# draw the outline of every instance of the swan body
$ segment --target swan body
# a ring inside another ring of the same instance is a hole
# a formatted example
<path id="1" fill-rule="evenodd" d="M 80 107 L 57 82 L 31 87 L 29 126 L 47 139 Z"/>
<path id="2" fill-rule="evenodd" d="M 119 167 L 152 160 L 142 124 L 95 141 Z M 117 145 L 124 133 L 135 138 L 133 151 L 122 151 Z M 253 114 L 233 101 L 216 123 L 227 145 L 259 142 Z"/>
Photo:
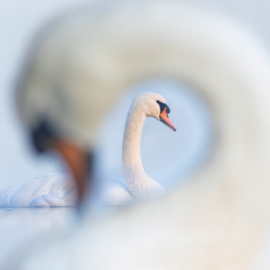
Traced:
<path id="1" fill-rule="evenodd" d="M 12 186 L 4 189 L 0 191 L 0 207 L 39 207 L 62 206 L 72 206 L 76 205 L 76 200 L 77 196 L 75 187 L 72 179 L 65 174 L 49 174 L 22 185 L 16 186 Z"/>
<path id="2" fill-rule="evenodd" d="M 157 101 L 161 102 L 166 105 L 166 100 L 161 95 L 154 93 L 144 93 L 134 98 L 127 117 L 125 130 L 123 139 L 122 166 L 126 186 L 117 182 L 109 184 L 102 193 L 102 204 L 106 206 L 120 206 L 132 201 L 137 198 L 145 197 L 150 195 L 162 193 L 164 189 L 161 185 L 148 176 L 144 170 L 141 158 L 140 150 L 141 144 L 141 135 L 146 116 L 153 117 L 160 121 L 160 106 Z M 42 177 L 26 184 L 21 185 L 0 190 L 0 207 L 39 207 L 76 206 L 76 190 L 70 178 L 59 174 L 55 174 Z"/>

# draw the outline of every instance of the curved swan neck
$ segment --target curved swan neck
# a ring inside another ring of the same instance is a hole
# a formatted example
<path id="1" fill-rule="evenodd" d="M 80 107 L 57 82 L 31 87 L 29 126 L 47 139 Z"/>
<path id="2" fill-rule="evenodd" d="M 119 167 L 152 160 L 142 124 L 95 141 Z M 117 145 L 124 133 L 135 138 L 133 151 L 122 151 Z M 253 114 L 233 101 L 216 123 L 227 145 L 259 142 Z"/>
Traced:
<path id="1" fill-rule="evenodd" d="M 122 163 L 122 167 L 124 175 L 125 180 L 130 193 L 136 198 L 154 193 L 159 193 L 164 191 L 163 187 L 152 179 L 145 173 L 141 159 L 141 139 L 142 131 L 144 124 L 146 116 L 149 115 L 149 110 L 147 111 L 149 105 L 142 99 L 146 97 L 140 97 L 134 99 L 129 111 L 126 122 L 123 142 Z"/>
<path id="2" fill-rule="evenodd" d="M 131 170 L 136 168 L 136 173 L 144 172 L 144 171 L 141 159 L 141 153 L 140 149 L 141 145 L 141 137 L 142 131 L 146 116 L 144 112 L 141 110 L 140 106 L 136 106 L 136 104 L 132 103 L 127 117 L 123 141 L 123 151 L 122 156 L 123 168 Z"/>

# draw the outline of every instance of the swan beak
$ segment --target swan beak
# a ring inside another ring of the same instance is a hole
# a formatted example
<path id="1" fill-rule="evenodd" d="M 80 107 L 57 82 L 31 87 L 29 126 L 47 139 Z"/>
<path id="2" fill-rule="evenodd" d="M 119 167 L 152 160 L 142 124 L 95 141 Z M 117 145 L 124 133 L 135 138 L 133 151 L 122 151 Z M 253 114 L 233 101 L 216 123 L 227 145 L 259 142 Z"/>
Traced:
<path id="1" fill-rule="evenodd" d="M 167 113 L 167 109 L 165 106 L 165 108 L 161 114 L 160 113 L 160 117 L 159 117 L 161 122 L 170 128 L 174 131 L 176 131 L 176 128 L 169 118 Z"/>

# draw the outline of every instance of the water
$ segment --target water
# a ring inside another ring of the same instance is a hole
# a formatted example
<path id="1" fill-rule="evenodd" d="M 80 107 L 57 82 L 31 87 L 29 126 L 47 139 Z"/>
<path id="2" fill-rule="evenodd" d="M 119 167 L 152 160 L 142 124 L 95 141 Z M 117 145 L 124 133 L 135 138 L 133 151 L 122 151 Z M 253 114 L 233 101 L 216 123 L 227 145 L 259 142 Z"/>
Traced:
<path id="1" fill-rule="evenodd" d="M 75 208 L 67 207 L 59 207 L 55 208 L 0 208 L 0 269 L 2 269 L 1 264 L 4 263 L 7 258 L 12 257 L 16 258 L 19 254 L 25 251 L 25 248 L 28 242 L 38 242 L 39 238 L 45 238 L 58 236 L 68 231 L 72 226 L 74 224 Z"/>

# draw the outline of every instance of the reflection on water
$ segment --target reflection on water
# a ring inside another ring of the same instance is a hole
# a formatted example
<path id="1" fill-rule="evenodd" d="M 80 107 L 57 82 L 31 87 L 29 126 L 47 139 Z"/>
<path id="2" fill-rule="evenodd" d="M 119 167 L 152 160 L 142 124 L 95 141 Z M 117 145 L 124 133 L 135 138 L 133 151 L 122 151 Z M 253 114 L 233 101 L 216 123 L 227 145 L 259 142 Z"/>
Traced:
<path id="1" fill-rule="evenodd" d="M 15 250 L 20 251 L 20 245 L 23 250 L 25 242 L 31 239 L 35 239 L 39 237 L 53 234 L 58 235 L 68 230 L 74 222 L 75 208 L 60 207 L 58 208 L 0 208 L 0 263 Z"/>

